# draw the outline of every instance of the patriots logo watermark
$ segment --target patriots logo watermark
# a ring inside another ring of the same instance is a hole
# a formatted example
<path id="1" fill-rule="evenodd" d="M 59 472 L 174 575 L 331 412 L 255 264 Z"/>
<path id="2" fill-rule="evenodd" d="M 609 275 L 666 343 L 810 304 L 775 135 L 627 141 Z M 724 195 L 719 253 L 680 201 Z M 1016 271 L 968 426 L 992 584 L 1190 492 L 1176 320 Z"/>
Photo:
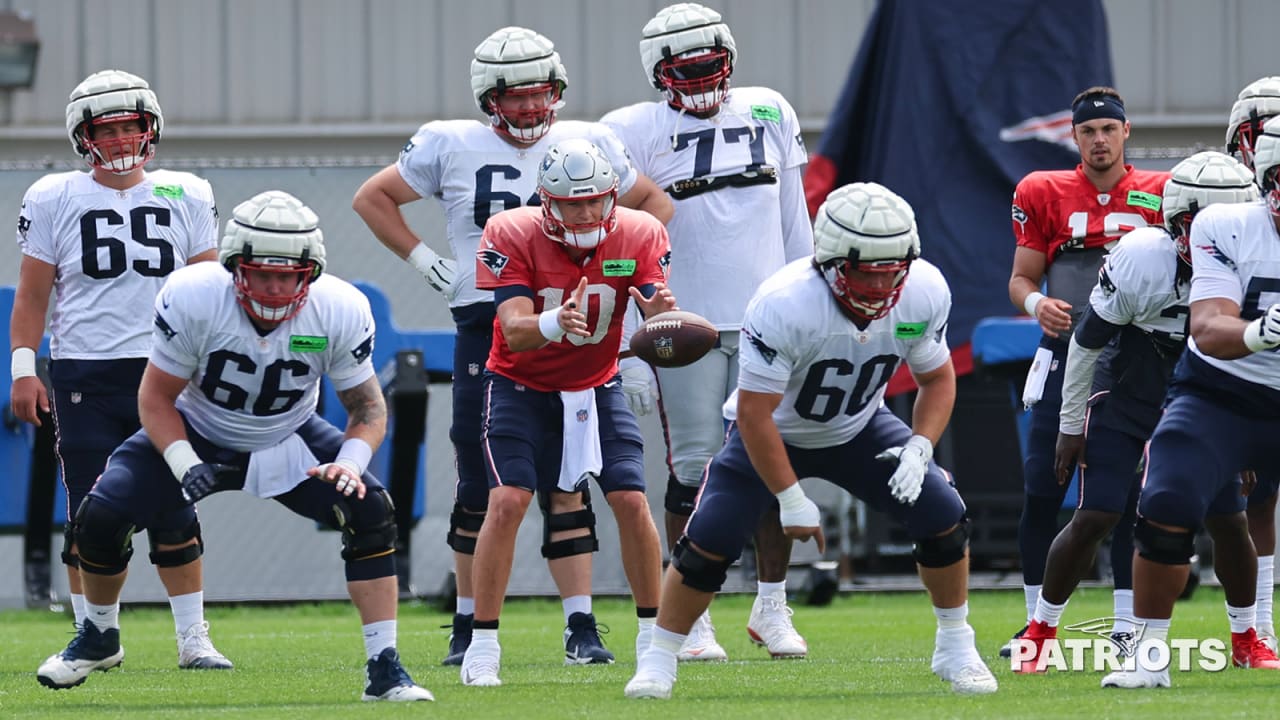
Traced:
<path id="1" fill-rule="evenodd" d="M 1224 670 L 1228 665 L 1229 653 L 1225 642 L 1217 638 L 1178 638 L 1168 639 L 1147 636 L 1147 623 L 1132 618 L 1102 617 L 1066 625 L 1058 629 L 1063 633 L 1078 633 L 1088 636 L 1084 637 L 1019 638 L 1011 644 L 1010 669 L 1023 673 L 1041 673 L 1051 669 L 1060 672 L 1108 672 L 1115 673 L 1179 671 L 1188 673 L 1194 669 L 1212 672 Z"/>
<path id="2" fill-rule="evenodd" d="M 509 257 L 493 249 L 483 249 L 478 252 L 478 257 L 483 265 L 488 268 L 496 278 L 499 277 L 506 266 L 509 262 Z"/>
<path id="3" fill-rule="evenodd" d="M 1068 109 L 1051 114 L 1031 117 L 1003 129 L 999 130 L 999 139 L 1005 142 L 1016 142 L 1034 140 L 1052 143 L 1073 151 L 1078 150 L 1072 137 L 1072 112 Z"/>

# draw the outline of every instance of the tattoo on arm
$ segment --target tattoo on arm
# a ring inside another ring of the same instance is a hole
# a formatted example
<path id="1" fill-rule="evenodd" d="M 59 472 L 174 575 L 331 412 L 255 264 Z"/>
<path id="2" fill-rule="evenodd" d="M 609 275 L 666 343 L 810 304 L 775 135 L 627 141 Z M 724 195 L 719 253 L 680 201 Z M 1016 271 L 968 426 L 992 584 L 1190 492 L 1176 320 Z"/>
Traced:
<path id="1" fill-rule="evenodd" d="M 386 421 L 387 411 L 385 401 L 378 379 L 375 375 L 359 385 L 337 393 L 340 400 L 349 417 L 349 426 L 362 425 L 382 425 Z"/>

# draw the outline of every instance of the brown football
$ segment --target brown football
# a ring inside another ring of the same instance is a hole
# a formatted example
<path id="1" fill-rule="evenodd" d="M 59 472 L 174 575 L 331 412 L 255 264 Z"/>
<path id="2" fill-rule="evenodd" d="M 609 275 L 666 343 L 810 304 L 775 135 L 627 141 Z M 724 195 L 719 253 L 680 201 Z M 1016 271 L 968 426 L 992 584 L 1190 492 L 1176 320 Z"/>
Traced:
<path id="1" fill-rule="evenodd" d="M 658 314 L 644 321 L 633 334 L 630 341 L 630 349 L 636 356 L 657 367 L 671 368 L 685 366 L 695 362 L 717 345 L 719 332 L 708 320 L 692 312 L 674 310 Z"/>

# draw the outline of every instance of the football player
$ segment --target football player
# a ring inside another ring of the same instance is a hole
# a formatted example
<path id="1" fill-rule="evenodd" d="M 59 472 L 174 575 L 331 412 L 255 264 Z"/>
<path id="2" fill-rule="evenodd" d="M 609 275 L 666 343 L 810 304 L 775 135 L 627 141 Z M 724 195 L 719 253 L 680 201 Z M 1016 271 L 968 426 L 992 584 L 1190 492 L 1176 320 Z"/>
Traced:
<path id="1" fill-rule="evenodd" d="M 395 650 L 397 594 L 394 560 L 395 523 L 390 495 L 365 469 L 386 431 L 386 405 L 370 359 L 375 330 L 367 299 L 351 285 L 326 273 L 325 249 L 315 213 L 288 193 L 268 190 L 236 206 L 219 248 L 219 263 L 200 264 L 175 272 L 156 297 L 152 348 L 137 399 L 143 428 L 119 447 L 77 514 L 76 531 L 90 615 L 66 650 L 48 659 L 38 671 L 40 682 L 55 689 L 79 685 L 91 671 L 120 663 L 119 591 L 130 554 L 129 536 L 136 530 L 180 534 L 191 539 L 177 551 L 193 562 L 199 557 L 195 503 L 215 491 L 240 490 L 268 499 L 341 533 L 348 591 L 360 614 L 367 658 L 364 700 L 433 700 L 430 692 L 412 683 Z M 315 413 L 321 377 L 327 374 L 349 416 L 343 433 Z"/>
<path id="2" fill-rule="evenodd" d="M 1070 330 L 1084 310 L 1106 252 L 1126 231 L 1161 223 L 1160 203 L 1168 173 L 1136 169 L 1124 163 L 1124 146 L 1130 132 L 1122 98 L 1112 87 L 1092 87 L 1080 92 L 1072 102 L 1072 132 L 1082 160 L 1074 170 L 1032 172 L 1016 186 L 1012 209 L 1012 227 L 1017 244 L 1008 291 L 1013 304 L 1037 319 L 1044 333 L 1023 398 L 1032 411 L 1024 455 L 1024 504 L 1018 529 L 1027 624 L 1032 617 L 1044 576 L 1045 559 L 1058 527 L 1058 516 L 1068 487 L 1058 481 L 1054 466 L 1061 388 Z M 1132 551 L 1131 524 L 1121 522 L 1114 527 L 1111 546 L 1111 564 L 1114 575 L 1114 616 L 1132 617 L 1131 561 Z M 1128 623 L 1116 622 L 1114 633 L 1132 632 Z M 1001 657 L 1009 657 L 1009 643 L 1000 649 Z M 1021 637 L 1026 625 L 1013 636 Z"/>
<path id="3" fill-rule="evenodd" d="M 800 477 L 818 477 L 839 486 L 904 526 L 915 545 L 913 554 L 938 620 L 931 669 L 957 693 L 978 694 L 996 692 L 998 682 L 977 653 L 973 628 L 967 623 L 968 527 L 965 505 L 945 471 L 932 461 L 934 446 L 950 419 L 955 397 L 955 376 L 945 335 L 951 302 L 948 284 L 935 266 L 919 258 L 920 244 L 912 209 L 901 197 L 874 183 L 854 183 L 833 191 L 818 211 L 814 227 L 816 254 L 787 265 L 763 283 L 746 309 L 737 391 L 724 406 L 731 423 L 726 444 L 710 461 L 699 499 L 665 576 L 657 628 L 624 694 L 632 698 L 669 698 L 676 679 L 677 657 L 686 635 L 719 589 L 766 508 L 777 503 L 785 532 L 794 539 L 815 538 L 821 551 L 824 544 L 819 511 L 797 482 Z M 920 387 L 910 428 L 881 403 L 889 379 L 904 360 Z"/>
<path id="4" fill-rule="evenodd" d="M 639 51 L 646 80 L 663 95 L 661 100 L 622 107 L 601 118 L 621 138 L 636 166 L 670 194 L 677 210 L 668 227 L 673 244 L 672 289 L 681 298 L 682 308 L 703 315 L 720 330 L 718 347 L 690 366 L 654 371 L 637 357 L 622 360 L 624 386 L 635 413 L 648 414 L 657 404 L 668 449 L 669 478 L 665 499 L 665 527 L 670 551 L 689 519 L 707 462 L 725 442 L 721 407 L 736 386 L 740 332 L 745 308 L 757 286 L 786 263 L 813 253 L 813 237 L 803 193 L 802 174 L 807 159 L 796 114 L 783 95 L 765 87 L 729 87 L 737 56 L 735 40 L 718 12 L 695 3 L 679 3 L 662 9 L 644 27 Z M 786 577 L 792 543 L 781 531 L 775 507 L 767 509 L 755 538 L 758 591 L 746 626 L 750 639 L 776 657 L 805 657 L 808 644 L 794 628 L 786 598 Z M 708 613 L 699 617 L 678 657 L 683 661 L 726 660 Z"/>
<path id="5" fill-rule="evenodd" d="M 40 414 L 52 412 L 68 517 L 62 559 L 67 569 L 75 623 L 84 624 L 86 607 L 73 535 L 76 512 L 115 448 L 139 429 L 137 393 L 151 343 L 149 308 L 166 277 L 182 266 L 216 258 L 217 226 L 213 193 L 208 182 L 189 173 L 147 168 L 163 135 L 164 119 L 156 95 L 143 78 L 118 70 L 104 70 L 91 75 L 73 89 L 66 110 L 66 129 L 74 150 L 90 169 L 45 175 L 26 190 L 18 223 L 17 239 L 22 255 L 11 323 L 12 378 L 11 405 L 16 418 L 40 426 Z M 166 589 L 174 619 L 180 668 L 229 669 L 233 664 L 213 647 L 204 616 L 201 563 L 178 549 L 192 539 L 185 534 L 149 533 L 150 557 Z M 36 350 L 40 347 L 51 292 L 56 292 L 50 324 L 50 388 L 46 388 L 36 374 Z"/>
<path id="6" fill-rule="evenodd" d="M 1254 142 L 1254 175 L 1266 202 L 1216 205 L 1199 212 L 1191 229 L 1192 279 L 1190 293 L 1190 336 L 1187 349 L 1175 369 L 1165 407 L 1151 439 L 1135 537 L 1138 554 L 1134 559 L 1135 617 L 1145 624 L 1144 638 L 1167 639 L 1174 602 L 1188 575 L 1194 532 L 1208 516 L 1243 512 L 1246 504 L 1238 473 L 1248 468 L 1262 478 L 1280 471 L 1272 444 L 1280 425 L 1280 354 L 1280 307 L 1271 288 L 1280 284 L 1280 119 L 1270 119 Z M 1169 672 L 1146 670 L 1141 662 L 1135 669 L 1110 674 L 1101 681 L 1104 687 L 1145 688 L 1170 686 Z M 1247 607 L 1239 623 L 1254 624 Z"/>
<path id="7" fill-rule="evenodd" d="M 450 438 L 454 445 L 458 477 L 448 539 L 454 557 L 459 599 L 445 665 L 459 665 L 470 641 L 474 604 L 472 569 L 476 538 L 485 516 L 490 488 L 480 445 L 483 383 L 481 375 L 492 343 L 495 314 L 492 291 L 475 287 L 474 260 L 487 221 L 500 211 L 539 203 L 536 167 L 551 146 L 564 138 L 586 137 L 605 151 L 617 174 L 620 206 L 648 211 L 664 222 L 671 217 L 671 203 L 652 181 L 636 173 L 620 143 L 606 127 L 593 123 L 556 120 L 569 79 L 551 40 L 529 29 L 509 27 L 496 30 L 477 47 L 471 67 L 471 85 L 476 102 L 488 121 L 463 120 L 435 121 L 423 125 L 404 147 L 397 162 L 374 175 L 357 191 L 352 205 L 381 243 L 414 266 L 448 301 L 457 329 L 452 390 L 453 412 Z M 581 613 L 589 622 L 575 624 L 567 637 L 565 652 L 576 663 L 610 663 L 614 657 L 601 643 L 591 606 L 591 553 L 595 548 L 593 515 L 577 496 L 552 495 L 540 503 L 546 523 L 587 539 L 548 542 L 541 548 L 561 595 L 565 621 Z M 438 255 L 408 226 L 400 206 L 434 195 L 444 208 L 453 258 Z M 654 608 L 640 608 L 641 618 L 652 623 Z"/>
<path id="8" fill-rule="evenodd" d="M 1045 579 L 1031 624 L 1019 642 L 1035 644 L 1035 652 L 1015 671 L 1042 672 L 1045 666 L 1037 661 L 1045 640 L 1054 638 L 1067 601 L 1092 562 L 1098 546 L 1117 522 L 1132 522 L 1139 489 L 1144 446 L 1157 422 L 1173 368 L 1185 347 L 1191 273 L 1189 235 L 1195 214 L 1216 203 L 1252 202 L 1259 196 L 1249 168 L 1219 152 L 1201 152 L 1175 165 L 1163 191 L 1164 228 L 1142 227 L 1125 235 L 1107 256 L 1085 311 L 1070 339 L 1063 384 L 1056 466 L 1059 482 L 1067 484 L 1079 460 L 1080 494 L 1078 509 L 1051 546 L 1046 564 Z M 1215 539 L 1215 567 L 1223 581 L 1232 628 L 1233 655 L 1239 665 L 1250 667 L 1280 666 L 1272 652 L 1259 644 L 1253 629 L 1242 624 L 1254 603 L 1255 581 L 1250 577 L 1243 583 L 1232 567 L 1251 562 L 1254 552 L 1243 517 L 1238 514 L 1211 517 L 1207 524 Z M 1117 337 L 1107 371 L 1095 374 L 1098 358 Z M 1126 655 L 1132 652 L 1139 637 L 1116 637 Z"/>
<path id="9" fill-rule="evenodd" d="M 675 299 L 665 285 L 671 249 L 663 224 L 648 214 L 617 207 L 617 178 L 609 157 L 587 139 L 569 139 L 552 146 L 537 171 L 541 208 L 516 208 L 495 215 L 486 226 L 476 258 L 477 288 L 493 291 L 498 320 L 484 378 L 485 411 L 483 445 L 490 486 L 489 509 L 477 540 L 474 567 L 476 605 L 472 643 L 465 654 L 460 674 L 464 685 L 499 686 L 498 620 L 510 573 L 518 528 L 535 492 L 541 497 L 578 496 L 590 476 L 595 478 L 617 517 L 623 564 L 638 608 L 657 608 L 661 570 L 660 540 L 645 496 L 642 435 L 619 384 L 617 356 L 629 294 L 646 317 L 675 308 Z M 550 544 L 594 541 L 580 523 L 548 524 L 543 537 Z M 637 653 L 647 648 L 654 620 L 645 617 L 636 641 Z M 590 618 L 570 616 L 568 634 Z"/>

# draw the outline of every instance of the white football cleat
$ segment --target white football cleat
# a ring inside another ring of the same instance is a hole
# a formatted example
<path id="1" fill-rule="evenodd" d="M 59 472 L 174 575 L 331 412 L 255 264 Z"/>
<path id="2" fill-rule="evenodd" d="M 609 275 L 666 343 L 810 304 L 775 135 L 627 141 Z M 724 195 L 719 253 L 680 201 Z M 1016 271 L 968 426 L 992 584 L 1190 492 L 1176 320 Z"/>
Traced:
<path id="1" fill-rule="evenodd" d="M 787 605 L 785 595 L 779 596 L 756 596 L 747 626 L 747 631 L 753 643 L 766 649 L 774 659 L 800 659 L 807 656 L 807 641 L 795 630 L 792 620 L 793 610 Z"/>
<path id="2" fill-rule="evenodd" d="M 101 631 L 88 619 L 77 626 L 77 634 L 63 651 L 46 659 L 38 668 L 37 679 L 44 686 L 53 689 L 64 689 L 80 685 L 94 671 L 106 671 L 121 665 L 125 654 L 119 642 L 119 628 L 113 628 Z"/>
<path id="3" fill-rule="evenodd" d="M 961 631 L 937 632 L 934 653 L 931 664 L 932 671 L 941 679 L 951 684 L 952 691 L 961 694 L 988 694 L 998 691 L 998 682 L 977 652 L 974 642 L 974 633 L 971 627 L 966 627 Z"/>
<path id="4" fill-rule="evenodd" d="M 716 640 L 714 627 L 710 621 L 709 611 L 705 611 L 694 623 L 681 648 L 675 657 L 682 662 L 696 661 L 711 662 L 727 661 L 727 654 L 722 646 Z"/>
<path id="5" fill-rule="evenodd" d="M 490 687 L 496 687 L 502 684 L 499 677 L 500 659 L 500 648 L 497 643 L 479 643 L 474 639 L 465 654 L 461 665 L 460 674 L 462 683 L 467 686 Z"/>
<path id="6" fill-rule="evenodd" d="M 209 622 L 201 622 L 191 626 L 177 637 L 179 656 L 179 669 L 233 669 L 233 664 L 214 647 L 209 636 Z"/>
<path id="7" fill-rule="evenodd" d="M 656 674 L 638 672 L 627 684 L 624 693 L 627 698 L 638 699 L 671 699 L 674 681 Z"/>
<path id="8" fill-rule="evenodd" d="M 1167 668 L 1158 672 L 1148 671 L 1137 665 L 1132 671 L 1124 670 L 1110 673 L 1101 680 L 1101 687 L 1106 688 L 1138 689 L 1153 688 L 1168 688 L 1172 686 Z"/>

